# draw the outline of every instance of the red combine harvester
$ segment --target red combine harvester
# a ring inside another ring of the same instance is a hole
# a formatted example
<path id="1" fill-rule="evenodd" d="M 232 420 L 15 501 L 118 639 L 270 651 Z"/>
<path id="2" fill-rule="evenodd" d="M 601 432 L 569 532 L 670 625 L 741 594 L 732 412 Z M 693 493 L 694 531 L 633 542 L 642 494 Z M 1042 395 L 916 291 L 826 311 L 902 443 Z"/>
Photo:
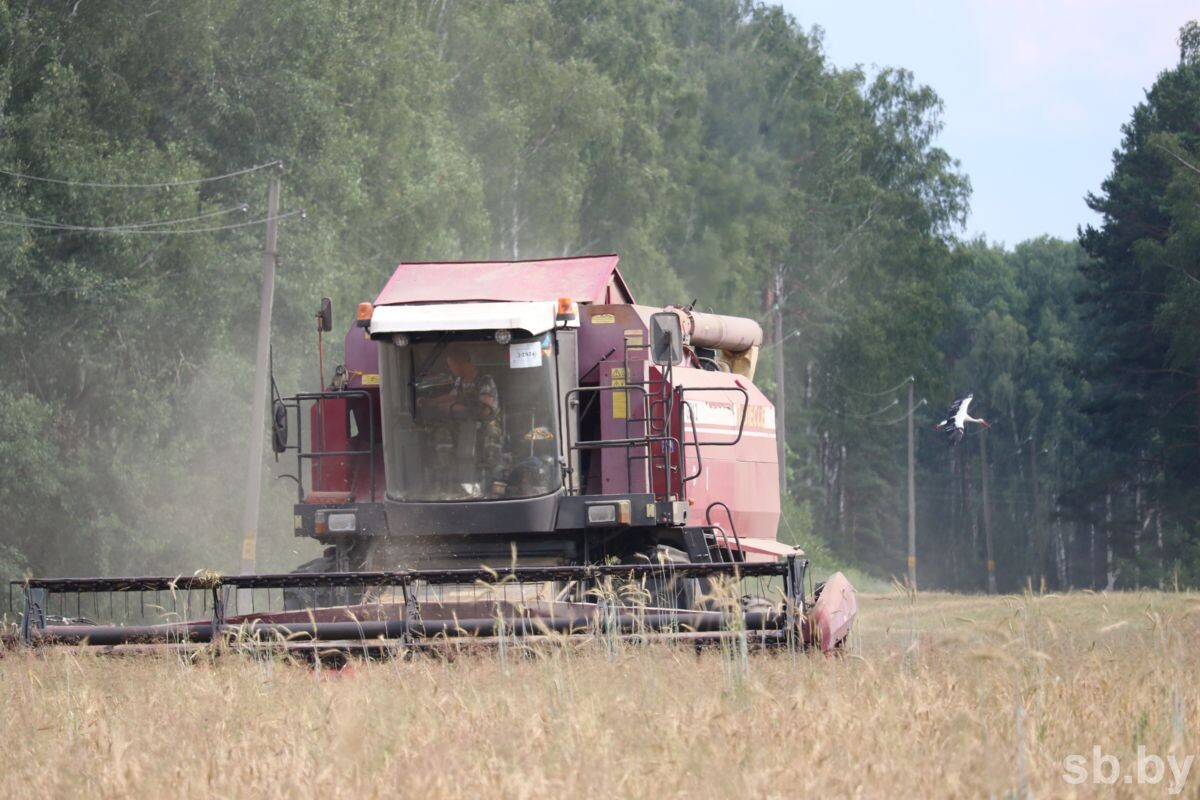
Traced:
<path id="1" fill-rule="evenodd" d="M 696 640 L 743 636 L 763 645 L 814 645 L 827 652 L 843 644 L 857 609 L 854 589 L 840 572 L 807 593 L 804 552 L 775 538 L 780 515 L 774 408 L 752 382 L 762 330 L 751 320 L 674 306 L 661 309 L 636 304 L 611 255 L 521 262 L 401 263 L 374 303 L 363 303 L 345 341 L 345 360 L 322 391 L 274 398 L 273 448 L 297 458 L 294 533 L 326 544 L 324 556 L 288 574 L 158 578 L 32 579 L 22 583 L 24 641 L 79 643 L 116 651 L 163 644 L 185 647 L 211 641 L 304 648 L 350 647 L 364 651 L 442 646 L 461 637 L 490 642 L 580 634 Z M 318 315 L 318 330 L 332 329 L 328 301 Z"/>

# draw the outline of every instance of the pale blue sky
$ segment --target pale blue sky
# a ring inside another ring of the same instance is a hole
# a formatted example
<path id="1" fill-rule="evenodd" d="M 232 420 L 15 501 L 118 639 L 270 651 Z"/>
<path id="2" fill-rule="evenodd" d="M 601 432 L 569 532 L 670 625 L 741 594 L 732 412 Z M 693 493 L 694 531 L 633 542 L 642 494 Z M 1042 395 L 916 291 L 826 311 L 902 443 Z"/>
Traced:
<path id="1" fill-rule="evenodd" d="M 835 66 L 863 65 L 871 75 L 882 66 L 906 67 L 941 96 L 945 105 L 940 145 L 959 160 L 974 184 L 966 235 L 984 234 L 989 241 L 1013 244 L 1045 233 L 1064 238 L 1074 238 L 1077 225 L 1099 220 L 1084 204 L 1085 193 L 1098 190 L 1111 169 L 1111 153 L 1119 144 L 1122 126 L 1158 74 L 1178 63 L 1177 32 L 1185 20 L 1200 17 L 1200 3 L 1171 0 L 1120 2 L 1113 0 L 879 0 L 864 2 L 823 0 L 782 0 L 782 5 L 804 28 L 823 27 L 825 51 Z"/>

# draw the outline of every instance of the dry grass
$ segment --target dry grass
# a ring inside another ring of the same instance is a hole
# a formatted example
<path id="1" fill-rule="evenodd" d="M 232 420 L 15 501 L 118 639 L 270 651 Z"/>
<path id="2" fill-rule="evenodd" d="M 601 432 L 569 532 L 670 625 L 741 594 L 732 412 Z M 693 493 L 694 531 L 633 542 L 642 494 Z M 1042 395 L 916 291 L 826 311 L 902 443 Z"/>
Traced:
<path id="1" fill-rule="evenodd" d="M 170 658 L 115 660 L 76 654 L 0 658 L 1 797 L 219 796 L 232 797 L 796 797 L 818 792 L 834 797 L 1167 795 L 1166 786 L 1066 785 L 1061 759 L 1097 746 L 1131 764 L 1139 744 L 1158 755 L 1199 753 L 1200 596 L 1144 593 L 990 598 L 928 594 L 912 602 L 902 594 L 863 598 L 861 625 L 848 657 L 837 659 L 783 653 L 749 658 L 678 648 L 573 651 L 553 650 L 530 658 L 488 656 L 352 665 L 342 672 L 234 657 L 192 667 Z M 1200 764 L 1194 768 L 1182 796 L 1200 794 Z"/>

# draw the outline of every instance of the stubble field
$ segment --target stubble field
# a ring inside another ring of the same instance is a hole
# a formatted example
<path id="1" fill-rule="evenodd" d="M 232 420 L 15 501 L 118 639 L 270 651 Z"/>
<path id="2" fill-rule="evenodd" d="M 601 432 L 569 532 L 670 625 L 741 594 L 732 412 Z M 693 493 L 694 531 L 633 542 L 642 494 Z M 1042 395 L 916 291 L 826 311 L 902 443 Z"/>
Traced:
<path id="1" fill-rule="evenodd" d="M 833 659 L 794 653 L 750 654 L 673 647 L 605 649 L 601 646 L 379 663 L 354 662 L 340 670 L 229 656 L 192 665 L 173 658 L 105 659 L 77 652 L 0 657 L 0 797 L 413 797 L 756 797 L 1169 796 L 1200 797 L 1200 765 L 1182 777 L 1186 756 L 1199 753 L 1200 595 L 1169 593 L 1033 595 L 996 598 L 898 593 L 862 597 L 861 623 L 846 656 Z M 1139 750 L 1164 764 L 1157 783 L 1152 761 L 1138 765 Z"/>

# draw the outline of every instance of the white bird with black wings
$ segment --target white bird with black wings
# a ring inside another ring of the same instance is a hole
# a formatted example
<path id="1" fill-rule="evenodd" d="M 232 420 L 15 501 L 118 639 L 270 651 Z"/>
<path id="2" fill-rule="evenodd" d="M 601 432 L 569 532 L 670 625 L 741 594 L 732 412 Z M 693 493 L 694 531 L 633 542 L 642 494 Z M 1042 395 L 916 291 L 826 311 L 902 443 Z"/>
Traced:
<path id="1" fill-rule="evenodd" d="M 951 448 L 956 445 L 965 437 L 965 424 L 970 423 L 977 423 L 988 429 L 991 425 L 983 419 L 977 419 L 970 416 L 968 410 L 974 394 L 969 394 L 950 405 L 947 412 L 947 418 L 935 425 L 935 430 L 947 432 L 948 438 L 948 443 Z"/>

